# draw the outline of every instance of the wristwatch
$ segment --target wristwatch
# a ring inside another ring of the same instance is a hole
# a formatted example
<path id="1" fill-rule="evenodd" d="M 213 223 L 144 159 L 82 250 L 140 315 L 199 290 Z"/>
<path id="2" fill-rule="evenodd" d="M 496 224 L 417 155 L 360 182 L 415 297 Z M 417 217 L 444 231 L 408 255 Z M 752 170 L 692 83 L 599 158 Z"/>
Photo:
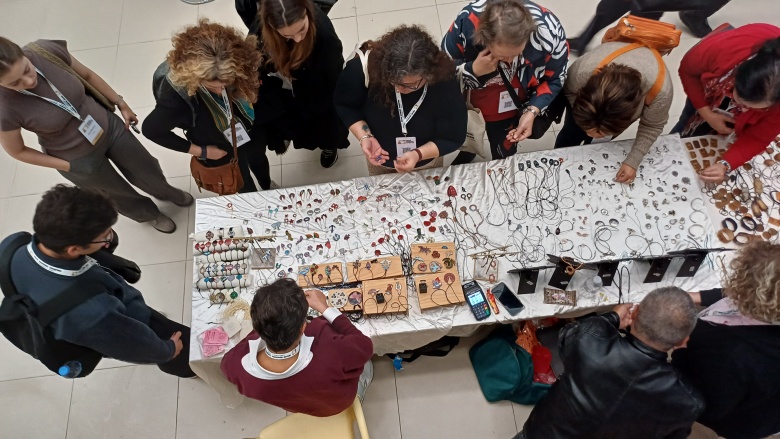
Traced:
<path id="1" fill-rule="evenodd" d="M 536 109 L 529 106 L 528 106 L 523 109 L 523 114 L 530 112 L 530 113 L 534 114 L 535 117 L 539 117 L 540 115 L 541 114 L 539 110 L 536 110 Z"/>
<path id="2" fill-rule="evenodd" d="M 727 174 L 731 172 L 731 165 L 725 160 L 720 160 L 716 162 L 716 163 L 725 165 L 726 171 Z"/>

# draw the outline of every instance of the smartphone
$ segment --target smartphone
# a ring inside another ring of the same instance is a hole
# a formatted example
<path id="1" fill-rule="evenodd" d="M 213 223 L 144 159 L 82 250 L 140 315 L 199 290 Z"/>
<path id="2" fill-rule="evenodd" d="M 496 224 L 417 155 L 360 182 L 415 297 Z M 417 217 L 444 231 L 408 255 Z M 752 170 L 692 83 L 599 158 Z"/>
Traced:
<path id="1" fill-rule="evenodd" d="M 137 127 L 137 123 L 132 123 L 131 122 L 130 127 L 136 134 L 141 134 L 140 130 Z"/>
<path id="2" fill-rule="evenodd" d="M 498 300 L 509 313 L 510 315 L 514 316 L 520 313 L 524 308 L 524 306 L 518 298 L 502 281 L 491 290 Z"/>
<path id="3" fill-rule="evenodd" d="M 473 314 L 478 321 L 486 319 L 490 314 L 490 310 L 489 305 L 481 288 L 477 281 L 472 280 L 462 285 L 467 304 L 468 304 Z"/>

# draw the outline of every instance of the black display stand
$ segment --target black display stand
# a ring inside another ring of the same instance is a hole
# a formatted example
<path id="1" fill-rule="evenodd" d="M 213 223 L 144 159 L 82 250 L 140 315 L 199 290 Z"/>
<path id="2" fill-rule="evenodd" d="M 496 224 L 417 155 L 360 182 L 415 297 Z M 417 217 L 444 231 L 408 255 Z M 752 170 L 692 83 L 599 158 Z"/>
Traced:
<path id="1" fill-rule="evenodd" d="M 670 256 L 680 257 L 684 258 L 683 264 L 677 272 L 676 277 L 693 277 L 697 272 L 703 262 L 710 252 L 731 251 L 733 249 L 722 248 L 708 249 L 694 248 L 692 249 L 688 249 L 668 252 Z"/>
<path id="2" fill-rule="evenodd" d="M 537 282 L 540 270 L 556 267 L 551 265 L 551 266 L 536 267 L 510 270 L 507 272 L 512 273 L 516 273 L 520 276 L 517 292 L 518 295 L 525 294 L 534 294 L 536 290 Z"/>
<path id="3" fill-rule="evenodd" d="M 639 260 L 649 262 L 650 266 L 646 276 L 645 277 L 642 283 L 657 283 L 663 279 L 670 264 L 674 256 L 664 255 L 665 256 L 643 258 Z"/>
<path id="4" fill-rule="evenodd" d="M 576 268 L 576 270 L 587 269 L 592 270 L 596 270 L 595 266 L 590 264 L 586 264 L 569 257 L 558 257 L 547 253 L 548 261 L 555 264 L 555 270 L 548 283 L 548 285 L 565 291 L 576 271 L 568 272 L 566 270 L 569 266 Z"/>
<path id="5" fill-rule="evenodd" d="M 598 275 L 602 280 L 604 286 L 611 286 L 614 280 L 615 275 L 618 269 L 621 262 L 634 260 L 632 258 L 625 258 L 621 259 L 605 260 L 594 263 L 598 270 Z"/>

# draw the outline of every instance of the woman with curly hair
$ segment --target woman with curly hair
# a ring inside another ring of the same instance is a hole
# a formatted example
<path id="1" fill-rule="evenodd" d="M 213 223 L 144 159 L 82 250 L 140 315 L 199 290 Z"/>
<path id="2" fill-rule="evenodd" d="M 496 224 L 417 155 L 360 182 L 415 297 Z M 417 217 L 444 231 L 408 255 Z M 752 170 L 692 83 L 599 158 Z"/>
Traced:
<path id="1" fill-rule="evenodd" d="M 780 245 L 762 241 L 755 241 L 744 246 L 731 262 L 722 288 L 690 294 L 695 301 L 709 307 L 701 313 L 686 349 L 675 350 L 672 361 L 705 396 L 706 409 L 698 421 L 717 432 L 720 436 L 730 438 L 762 438 L 780 432 L 780 373 L 780 259 Z"/>
<path id="2" fill-rule="evenodd" d="M 329 168 L 335 164 L 338 158 L 338 150 L 349 146 L 347 129 L 336 114 L 333 102 L 333 94 L 344 63 L 342 45 L 329 18 L 310 0 L 260 0 L 259 9 L 261 46 L 265 59 L 260 69 L 261 84 L 258 104 L 258 114 L 266 128 L 269 149 L 280 154 L 286 152 L 290 140 L 296 149 L 321 150 L 320 163 L 322 167 Z"/>
<path id="3" fill-rule="evenodd" d="M 453 62 L 439 49 L 429 34 L 417 26 L 400 26 L 383 35 L 379 40 L 366 42 L 347 63 L 338 83 L 334 97 L 338 114 L 359 142 L 368 162 L 369 174 L 373 175 L 439 167 L 443 165 L 443 155 L 453 152 L 461 146 L 466 138 L 467 112 L 454 72 Z"/>
<path id="4" fill-rule="evenodd" d="M 71 55 L 65 41 L 39 40 L 22 48 L 9 40 L 0 37 L 0 144 L 11 157 L 32 165 L 56 169 L 64 177 L 81 188 L 100 191 L 113 201 L 119 213 L 137 222 L 147 222 L 162 233 L 172 233 L 177 228 L 173 220 L 161 212 L 151 199 L 138 193 L 133 186 L 159 199 L 169 201 L 179 206 L 188 206 L 194 201 L 191 195 L 170 185 L 166 180 L 158 161 L 144 147 L 130 131 L 138 121 L 136 115 L 120 95 L 98 75 Z M 21 132 L 22 128 L 37 134 L 42 151 L 26 146 Z M 121 118 L 108 108 L 115 105 L 120 110 Z M 100 104 L 96 98 L 107 101 Z"/>
<path id="5" fill-rule="evenodd" d="M 249 171 L 255 175 L 262 189 L 271 189 L 270 169 L 265 149 L 265 136 L 262 127 L 255 122 L 255 111 L 253 104 L 257 99 L 259 84 L 257 69 L 261 62 L 261 55 L 257 48 L 257 39 L 253 36 L 245 37 L 236 29 L 202 20 L 197 25 L 191 26 L 173 37 L 173 49 L 167 54 L 167 60 L 155 71 L 154 90 L 156 106 L 143 123 L 143 135 L 165 148 L 195 156 L 209 167 L 224 165 L 233 158 L 232 132 L 229 114 L 235 119 L 238 151 L 238 163 L 244 182 L 241 192 L 253 192 L 257 190 Z M 183 129 L 186 138 L 181 137 L 172 131 L 176 128 Z"/>
<path id="6" fill-rule="evenodd" d="M 469 91 L 471 105 L 480 110 L 485 120 L 492 158 L 499 159 L 516 154 L 519 141 L 539 138 L 548 130 L 551 119 L 537 117 L 544 111 L 559 120 L 563 112 L 564 100 L 555 100 L 561 92 L 566 74 L 568 55 L 565 32 L 557 17 L 549 10 L 528 0 L 479 0 L 467 4 L 458 14 L 442 42 L 442 49 L 455 61 L 462 88 Z M 461 151 L 453 164 L 468 163 L 476 157 L 473 152 Z M 520 103 L 528 103 L 523 109 L 517 107 L 506 82 L 510 83 Z"/>

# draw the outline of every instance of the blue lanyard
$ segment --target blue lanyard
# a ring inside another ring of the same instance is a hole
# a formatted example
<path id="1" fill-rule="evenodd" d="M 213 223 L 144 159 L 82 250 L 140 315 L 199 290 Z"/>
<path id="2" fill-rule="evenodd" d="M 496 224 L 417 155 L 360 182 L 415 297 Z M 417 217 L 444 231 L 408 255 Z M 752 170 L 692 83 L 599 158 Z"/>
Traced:
<path id="1" fill-rule="evenodd" d="M 35 69 L 38 74 L 45 79 L 60 100 L 58 101 L 38 95 L 27 90 L 16 90 L 23 94 L 38 97 L 50 103 L 67 112 L 77 119 L 83 122 L 83 120 L 78 111 L 70 102 L 45 76 L 37 67 Z"/>

